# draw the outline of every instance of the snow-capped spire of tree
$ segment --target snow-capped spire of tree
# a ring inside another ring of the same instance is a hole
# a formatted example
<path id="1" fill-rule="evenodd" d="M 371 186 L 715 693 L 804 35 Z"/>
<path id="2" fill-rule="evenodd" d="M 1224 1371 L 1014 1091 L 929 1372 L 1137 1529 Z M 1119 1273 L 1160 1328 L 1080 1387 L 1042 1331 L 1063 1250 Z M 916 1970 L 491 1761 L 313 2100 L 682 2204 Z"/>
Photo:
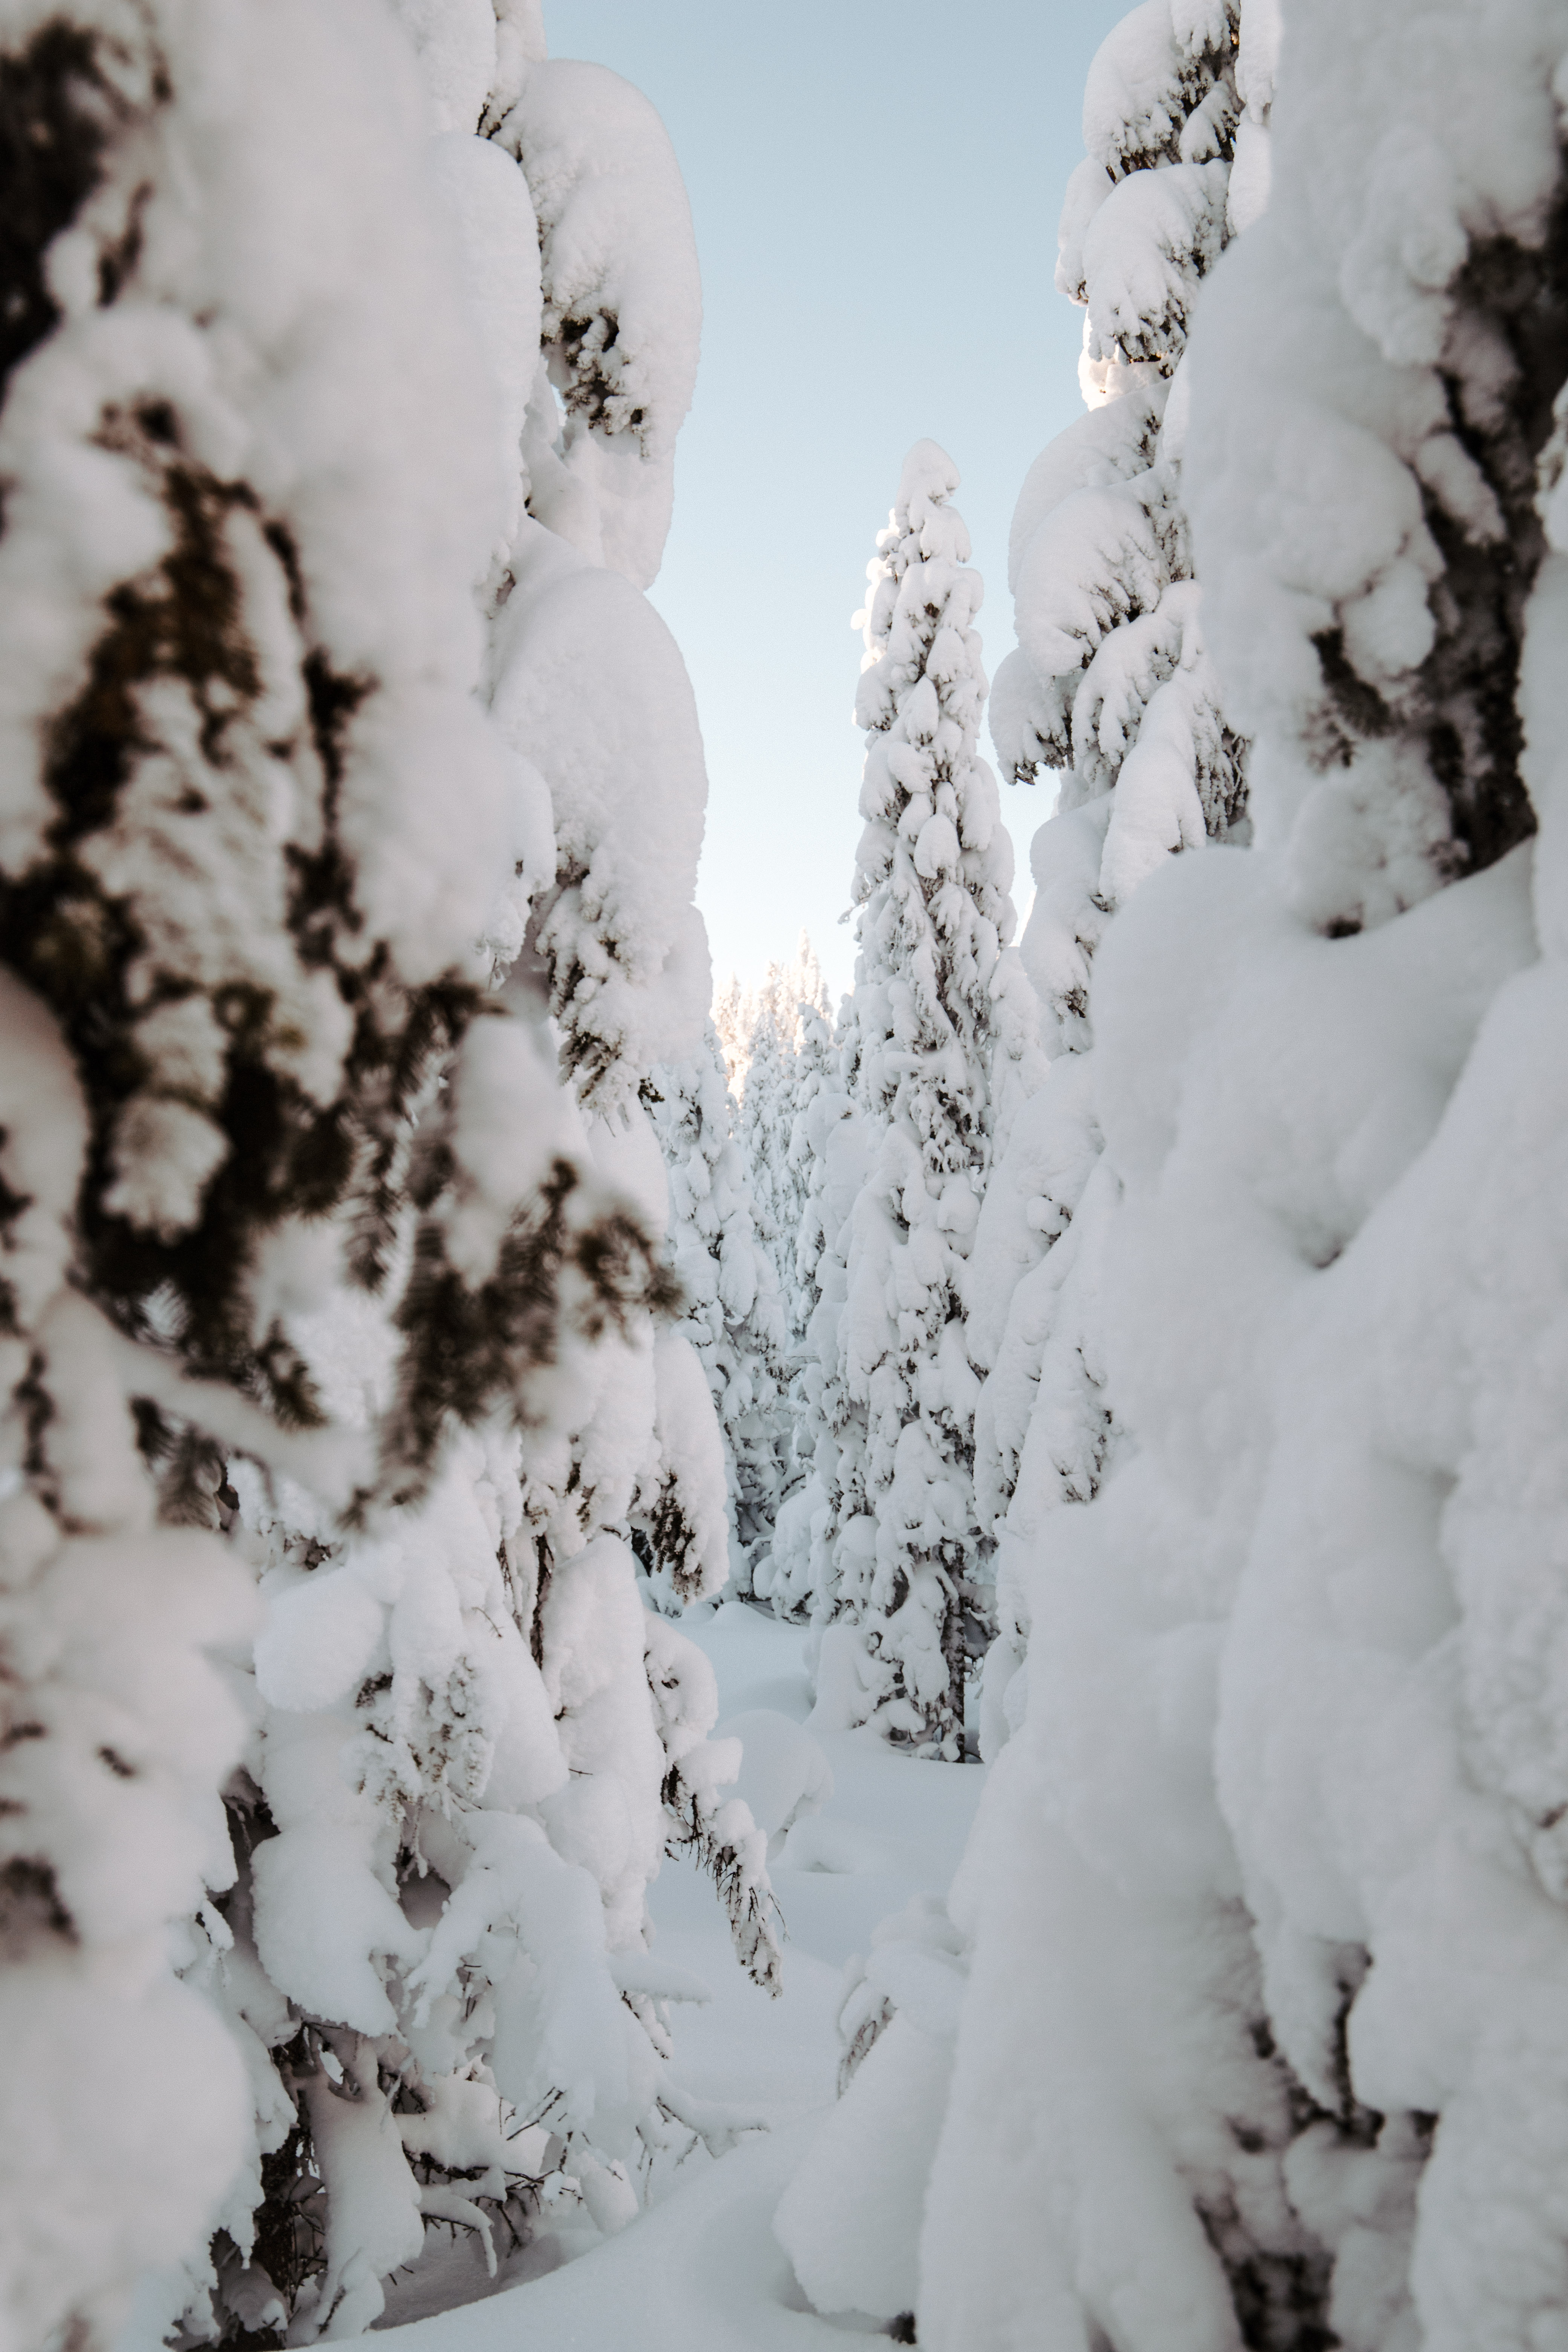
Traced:
<path id="1" fill-rule="evenodd" d="M 853 1093 L 872 1136 L 866 1176 L 852 1213 L 836 1379 L 844 1391 L 832 1494 L 837 1586 L 830 1606 L 863 1620 L 878 1715 L 891 1732 L 955 1755 L 962 1737 L 965 1616 L 981 1558 L 968 1460 L 975 1381 L 963 1346 L 963 1270 L 990 1159 L 994 984 L 1014 929 L 1011 858 L 994 779 L 976 751 L 986 684 L 973 622 L 982 593 L 964 525 L 950 502 L 958 473 L 935 444 L 920 442 L 906 460 L 897 502 L 871 567 L 857 719 L 868 732 L 854 898 L 859 908 Z"/>

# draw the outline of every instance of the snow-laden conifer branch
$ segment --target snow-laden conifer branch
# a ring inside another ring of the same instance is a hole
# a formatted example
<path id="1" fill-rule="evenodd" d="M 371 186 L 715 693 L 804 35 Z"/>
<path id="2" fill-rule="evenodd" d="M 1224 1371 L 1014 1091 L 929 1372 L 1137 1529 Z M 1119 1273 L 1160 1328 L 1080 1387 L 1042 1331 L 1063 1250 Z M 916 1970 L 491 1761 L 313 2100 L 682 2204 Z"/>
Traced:
<path id="1" fill-rule="evenodd" d="M 712 1878 L 730 1919 L 736 1956 L 753 1981 L 775 1996 L 782 1990 L 781 1922 L 766 1869 L 766 1838 L 742 1799 L 720 1793 L 733 1781 L 740 1760 L 739 1741 L 707 1738 L 719 1716 L 717 1687 L 711 1666 L 702 1653 L 657 1615 L 647 1619 L 647 1673 L 667 1765 L 661 1787 L 668 1851 L 689 1857 Z"/>

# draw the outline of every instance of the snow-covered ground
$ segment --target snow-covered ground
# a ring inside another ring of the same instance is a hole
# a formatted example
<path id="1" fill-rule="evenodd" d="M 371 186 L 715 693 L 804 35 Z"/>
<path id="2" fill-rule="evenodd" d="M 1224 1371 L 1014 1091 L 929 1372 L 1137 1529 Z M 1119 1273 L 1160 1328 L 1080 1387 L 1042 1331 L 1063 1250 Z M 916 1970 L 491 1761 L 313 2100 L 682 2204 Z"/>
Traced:
<path id="1" fill-rule="evenodd" d="M 644 2352 L 779 2352 L 840 2344 L 856 2324 L 811 2315 L 771 2231 L 772 2212 L 833 2097 L 838 2053 L 835 2024 L 846 1960 L 868 1949 L 876 1924 L 921 1892 L 946 1892 L 985 1779 L 982 1769 L 899 1758 L 868 1729 L 821 1737 L 834 1788 L 795 1845 L 810 1868 L 775 1857 L 771 1868 L 787 1930 L 784 1994 L 773 2000 L 735 1967 L 727 1922 L 710 1885 L 681 1862 L 667 1862 L 650 1895 L 659 1958 L 705 1983 L 711 2000 L 677 2011 L 675 2083 L 689 2097 L 740 2107 L 769 2124 L 715 2161 L 699 2146 L 668 2179 L 656 2182 L 650 2209 L 605 2242 L 575 2213 L 500 2269 L 500 2293 L 489 2292 L 473 2240 L 459 2241 L 450 2268 L 437 2277 L 428 2260 L 403 2294 L 390 2287 L 384 2327 L 395 2327 L 405 2352 L 503 2352 L 521 2342 L 549 2343 L 554 2352 L 611 2352 L 634 2339 Z M 798 1727 L 811 1711 L 801 1632 L 733 1601 L 692 1613 L 684 1626 L 713 1660 L 724 1722 L 761 1711 Z M 759 1813 L 787 1791 L 789 1732 L 753 1722 L 745 1790 Z M 483 2298 L 426 2318 L 430 2304 L 457 2294 Z"/>

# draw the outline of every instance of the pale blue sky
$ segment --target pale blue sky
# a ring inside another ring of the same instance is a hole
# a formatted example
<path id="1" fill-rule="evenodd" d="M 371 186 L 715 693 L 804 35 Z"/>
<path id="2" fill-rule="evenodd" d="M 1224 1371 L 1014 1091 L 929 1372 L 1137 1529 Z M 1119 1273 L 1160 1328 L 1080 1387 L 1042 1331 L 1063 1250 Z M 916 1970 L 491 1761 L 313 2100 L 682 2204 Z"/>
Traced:
<path id="1" fill-rule="evenodd" d="M 711 786 L 699 898 L 709 925 L 716 977 L 755 978 L 807 928 L 837 993 L 852 977 L 851 933 L 836 920 L 849 900 L 861 744 L 848 719 L 861 646 L 848 625 L 910 444 L 927 435 L 945 446 L 964 478 L 958 496 L 988 594 L 980 623 L 992 671 L 1013 642 L 1005 565 L 1011 509 L 1027 464 L 1080 409 L 1075 375 L 1082 315 L 1052 289 L 1060 194 L 1081 149 L 1081 96 L 1089 58 L 1129 0 L 795 0 L 788 7 L 739 0 L 546 0 L 550 51 L 610 64 L 650 97 L 669 131 L 691 200 L 704 288 L 704 341 L 694 406 L 679 442 L 674 524 L 653 599 L 675 631 L 693 678 Z M 1048 808 L 1049 788 L 1002 792 L 1026 898 L 1027 840 Z"/>

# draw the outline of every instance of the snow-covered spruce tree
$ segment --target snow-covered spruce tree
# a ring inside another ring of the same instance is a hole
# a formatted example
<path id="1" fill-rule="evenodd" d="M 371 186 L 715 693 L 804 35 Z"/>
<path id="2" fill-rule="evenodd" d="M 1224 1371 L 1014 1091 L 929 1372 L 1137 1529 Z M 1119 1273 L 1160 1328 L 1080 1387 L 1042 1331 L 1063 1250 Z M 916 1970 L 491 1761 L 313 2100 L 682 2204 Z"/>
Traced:
<path id="1" fill-rule="evenodd" d="M 728 1475 L 731 1586 L 740 1593 L 751 1591 L 751 1563 L 759 1545 L 771 1537 L 780 1483 L 775 1432 L 785 1347 L 784 1316 L 772 1262 L 756 1232 L 746 1168 L 735 1133 L 739 1115 L 728 1090 L 719 1037 L 710 1023 L 700 1055 L 688 1064 L 654 1069 L 647 1103 L 669 1174 L 671 1263 L 688 1302 L 683 1328 L 700 1359 L 718 1416 Z"/>
<path id="2" fill-rule="evenodd" d="M 602 67 L 543 61 L 543 41 L 519 11 L 498 29 L 497 85 L 482 121 L 525 174 L 540 229 L 543 352 L 521 436 L 529 509 L 501 582 L 491 652 L 492 708 L 503 731 L 547 778 L 555 831 L 553 875 L 536 894 L 522 961 L 542 978 L 597 1167 L 641 1203 L 648 1228 L 662 1234 L 668 1218 L 668 1181 L 643 1100 L 653 1068 L 700 1054 L 710 982 L 705 932 L 692 902 L 707 786 L 695 708 L 678 647 L 640 592 L 657 570 L 668 521 L 675 436 L 690 401 L 701 316 L 686 192 L 662 124 L 644 98 Z M 613 1549 L 618 1594 L 632 1572 L 624 1532 L 634 1525 L 681 1600 L 717 1589 L 729 1567 L 722 1441 L 700 1359 L 683 1331 L 644 1328 L 600 1350 L 563 1444 L 532 1448 L 525 1458 L 524 1508 L 542 1586 L 572 1585 L 579 1560 Z M 618 1874 L 652 1877 L 663 1838 L 710 1871 L 730 1915 L 739 1956 L 757 1980 L 776 1989 L 779 1961 L 762 1850 L 744 1807 L 720 1794 L 739 1751 L 706 1744 L 718 1703 L 700 1655 L 669 1626 L 645 1615 L 646 1669 L 664 1753 L 662 1829 L 620 1861 L 605 1845 L 598 1799 L 583 1787 L 578 1837 L 616 1918 Z M 644 1941 L 641 1885 L 637 1888 L 635 1941 Z M 640 2007 L 657 2039 L 660 2021 L 645 2000 Z"/>
<path id="3" fill-rule="evenodd" d="M 1568 2323 L 1561 2191 L 1564 2056 L 1553 1990 L 1565 1967 L 1561 1624 L 1568 1110 L 1561 1083 L 1563 594 L 1564 158 L 1558 102 L 1568 14 L 1531 4 L 1498 11 L 1479 47 L 1471 11 L 1395 6 L 1369 26 L 1338 0 L 1301 0 L 1282 54 L 1269 208 L 1219 270 L 1197 328 L 1187 478 L 1207 620 L 1235 717 L 1250 737 L 1254 849 L 1174 860 L 1108 929 L 1093 982 L 1099 1110 L 1121 1193 L 1107 1248 L 1106 1371 L 1125 1446 L 1093 1504 L 1058 1516 L 1035 1570 L 1028 1707 L 989 1788 L 953 1908 L 975 1939 L 949 2111 L 928 2199 L 918 2332 L 938 2352 L 986 2352 L 1048 2322 L 1127 2351 L 1166 2342 L 1175 2310 L 1193 2346 L 1336 2341 L 1356 2352 L 1546 2343 Z M 1040 2113 L 1054 2116 L 1050 2149 L 1018 2158 Z M 1259 2102 L 1258 2051 L 1278 2085 Z"/>
<path id="4" fill-rule="evenodd" d="M 561 1361 L 660 1292 L 647 1237 L 595 1185 L 547 1063 L 487 992 L 529 792 L 470 697 L 481 647 L 473 603 L 504 500 L 492 415 L 429 196 L 418 87 L 380 10 L 224 0 L 207 9 L 13 4 L 0 15 L 0 118 L 8 197 L 0 409 L 4 936 L 6 1496 L 3 1509 L 5 1727 L 0 1770 L 8 2237 L 0 2278 L 7 2342 L 107 2341 L 138 2272 L 185 2259 L 217 2213 L 237 2319 L 269 2327 L 304 2272 L 325 2272 L 316 2312 L 342 2326 L 380 2307 L 363 2249 L 301 2209 L 276 2284 L 251 2253 L 261 2168 L 313 2148 L 317 2180 L 378 2168 L 404 2221 L 385 2267 L 417 2249 L 421 2197 L 397 2140 L 467 2168 L 439 2117 L 497 2103 L 450 2058 L 398 2041 L 387 1992 L 430 1946 L 400 1776 L 422 1728 L 416 1707 L 353 1750 L 337 1689 L 430 1671 L 428 1640 L 377 1676 L 404 1527 L 433 1507 L 472 1426 L 548 1420 Z M 237 1475 L 263 1497 L 289 1493 L 321 1537 L 288 1580 L 312 1687 L 247 1747 L 228 1839 L 217 1797 L 246 1723 L 204 1653 L 244 1658 L 251 1604 L 214 1530 L 234 1520 Z M 550 1705 L 528 1645 L 489 1629 L 487 1715 L 549 1736 Z M 374 1344 L 345 1410 L 312 1361 L 308 1310 L 336 1293 Z M 445 1880 L 474 1908 L 481 1875 L 461 1815 L 493 1762 L 482 1737 L 452 1762 Z M 327 1992 L 303 2019 L 258 1964 L 253 1931 Z M 428 1714 L 475 1664 L 458 1637 Z M 624 2030 L 606 1975 L 607 2046 Z M 387 2134 L 389 2094 L 417 2114 Z"/>
<path id="5" fill-rule="evenodd" d="M 224 14 L 273 78 L 255 122 L 213 99 L 202 44 L 187 55 L 195 89 L 149 110 L 203 216 L 192 301 L 275 250 L 289 286 L 293 215 L 273 192 L 297 138 L 312 157 L 300 201 L 353 227 L 303 275 L 292 310 L 241 311 L 249 339 L 225 344 L 244 403 L 279 369 L 283 407 L 257 412 L 266 458 L 241 469 L 237 624 L 267 655 L 268 757 L 299 763 L 308 797 L 291 842 L 265 762 L 241 767 L 242 809 L 278 866 L 198 864 L 155 798 L 145 865 L 179 895 L 163 913 L 152 1005 L 163 1017 L 170 933 L 246 1045 L 233 1078 L 248 1179 L 267 1172 L 252 1060 L 329 1090 L 300 1153 L 306 1234 L 275 1176 L 235 1242 L 267 1316 L 235 1380 L 359 1433 L 343 1463 L 226 1402 L 177 1389 L 142 1430 L 165 1453 L 164 1514 L 222 1517 L 261 1570 L 267 1614 L 243 1689 L 256 1727 L 231 1797 L 238 1878 L 187 1948 L 187 1972 L 224 2010 L 251 2063 L 255 2137 L 208 2270 L 166 2277 L 158 2300 L 195 2329 L 342 2331 L 381 2311 L 384 2275 L 455 2224 L 487 2251 L 557 2193 L 577 2193 L 606 2228 L 636 2203 L 626 2165 L 667 2137 L 680 2095 L 665 2075 L 668 2019 L 644 1950 L 642 1890 L 671 1838 L 713 1870 L 752 1969 L 774 1971 L 761 1841 L 720 1791 L 734 1756 L 704 1741 L 717 1707 L 679 1639 L 647 1618 L 619 1528 L 634 1503 L 679 1491 L 672 1533 L 697 1527 L 708 1573 L 723 1572 L 721 1463 L 700 1370 L 678 1334 L 654 1335 L 662 1193 L 641 1181 L 637 1129 L 622 1129 L 617 1201 L 594 1175 L 608 1149 L 559 1090 L 548 1061 L 537 953 L 524 953 L 502 1006 L 490 992 L 555 880 L 551 796 L 537 768 L 508 751 L 465 697 L 481 651 L 470 593 L 504 608 L 522 514 L 517 315 L 538 321 L 538 245 L 526 181 L 504 151 L 467 131 L 503 69 L 523 76 L 540 45 L 522 11 L 480 24 L 481 12 L 412 9 L 426 104 L 380 19 L 354 8 L 303 54 L 369 41 L 366 86 L 340 58 L 303 131 L 285 94 L 297 56 L 237 7 Z M 149 1273 L 153 1334 L 184 1345 L 218 1278 L 175 1258 Z M 583 1573 L 552 1581 L 538 1528 L 583 1462 L 602 1512 L 568 1531 Z M 174 1121 L 210 1093 L 201 1025 L 172 1033 L 155 1116 Z M 222 567 L 173 569 L 169 612 L 202 646 Z M 284 990 L 276 1044 L 246 997 L 249 926 L 263 943 L 256 986 Z M 358 123 L 373 169 L 343 197 L 342 123 Z M 147 246 L 121 302 L 142 299 L 143 268 L 170 268 L 167 244 Z M 312 1034 L 289 980 L 295 951 L 315 992 Z M 252 510 L 277 562 L 276 584 L 242 534 Z M 153 894 L 126 834 L 135 922 Z M 392 222 L 408 267 L 389 278 L 380 238 Z M 210 139 L 234 143 L 225 173 L 202 163 Z M 363 568 L 372 541 L 384 551 L 373 591 Z M 217 769 L 225 739 L 195 736 Z M 538 325 L 520 346 L 531 380 Z M 148 2230 L 145 2258 L 175 2251 Z"/>
<path id="6" fill-rule="evenodd" d="M 963 1347 L 963 1271 L 990 1158 L 994 990 L 1013 930 L 1011 856 L 993 777 L 975 751 L 986 686 L 973 622 L 982 593 L 963 523 L 949 502 L 959 477 L 935 444 L 918 443 L 906 461 L 897 502 L 872 566 L 857 716 L 868 737 L 854 898 L 858 907 L 853 1092 L 872 1133 L 866 1173 L 852 1213 L 832 1424 L 839 1455 L 831 1489 L 837 1580 L 831 1611 L 861 1622 L 874 1713 L 889 1733 L 949 1757 L 961 1749 L 967 1621 L 975 1623 L 981 1550 L 973 1508 L 971 1423 L 976 1382 Z"/>
<path id="7" fill-rule="evenodd" d="M 779 1148 L 784 1164 L 783 1286 L 792 1354 L 803 1364 L 809 1353 L 807 1333 L 819 1295 L 817 1270 L 824 1244 L 823 1221 L 819 1206 L 821 1185 L 818 1155 L 823 1139 L 812 1108 L 825 1093 L 839 1093 L 839 1058 L 826 990 L 818 973 L 816 992 L 799 999 L 799 1027 L 791 1092 Z"/>
<path id="8" fill-rule="evenodd" d="M 1568 1958 L 1563 1820 L 1564 1167 L 1563 870 L 1568 166 L 1561 110 L 1568 14 L 1534 4 L 1499 10 L 1479 51 L 1466 10 L 1393 8 L 1351 56 L 1351 12 L 1319 0 L 1289 15 L 1269 212 L 1218 282 L 1195 355 L 1193 512 L 1218 657 L 1256 750 L 1258 852 L 1218 907 L 1169 896 L 1170 947 L 1205 974 L 1182 1027 L 1170 1140 L 1124 1137 L 1151 1250 L 1163 1245 L 1149 1189 L 1210 1203 L 1188 1246 L 1216 1265 L 1218 1201 L 1234 1202 L 1251 1240 L 1218 1295 L 1172 1300 L 1177 1330 L 1205 1335 L 1233 1437 L 1213 1512 L 1242 1539 L 1211 1548 L 1235 1592 L 1219 1666 L 1218 1788 L 1258 1929 L 1273 2032 L 1318 2102 L 1360 2115 L 1380 2167 L 1322 2124 L 1301 2149 L 1298 2203 L 1336 2254 L 1330 2322 L 1344 2343 L 1524 2346 L 1568 2328 L 1561 2191 L 1565 2053 L 1550 1993 Z M 1353 2223 L 1343 2196 L 1356 2163 L 1384 2194 Z M 1219 1055 L 1252 1117 L 1232 1124 L 1213 1075 Z M 1228 971 L 1198 962 L 1215 935 L 1237 941 Z"/>
<path id="9" fill-rule="evenodd" d="M 971 1262 L 970 1358 L 988 1374 L 975 1416 L 975 1486 L 980 1526 L 995 1539 L 998 1633 L 986 1664 L 982 1744 L 993 1753 L 1025 1692 L 1006 1693 L 1027 1646 L 1025 1562 L 1052 1510 L 1093 1496 L 1113 1460 L 1118 1433 L 1107 1399 L 1100 1309 L 1101 1244 L 1116 1187 L 1100 1159 L 1089 995 L 1093 958 L 1110 917 L 1169 855 L 1246 834 L 1242 744 L 1225 713 L 1203 635 L 1180 482 L 1189 384 L 1183 362 L 1196 296 L 1221 247 L 1258 210 L 1267 188 L 1267 125 L 1277 24 L 1271 0 L 1250 5 L 1238 32 L 1235 6 L 1148 0 L 1112 31 L 1090 67 L 1083 112 L 1087 155 L 1070 181 L 1061 223 L 1058 288 L 1086 309 L 1081 382 L 1089 413 L 1049 444 L 1026 478 L 1013 522 L 1009 563 L 1019 645 L 998 672 L 991 723 L 1005 770 L 1022 782 L 1045 765 L 1063 772 L 1055 814 L 1031 845 L 1037 896 L 1021 951 L 1038 997 L 1053 1078 L 1020 1109 L 986 1201 Z"/>

